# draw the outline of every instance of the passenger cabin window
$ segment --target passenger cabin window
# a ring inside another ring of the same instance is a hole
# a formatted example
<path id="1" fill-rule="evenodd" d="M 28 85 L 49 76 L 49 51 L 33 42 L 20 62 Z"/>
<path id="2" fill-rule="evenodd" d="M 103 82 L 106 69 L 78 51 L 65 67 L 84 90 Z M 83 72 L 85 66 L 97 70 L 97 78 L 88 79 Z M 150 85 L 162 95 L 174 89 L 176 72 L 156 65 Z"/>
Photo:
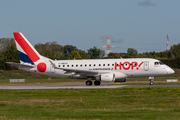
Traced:
<path id="1" fill-rule="evenodd" d="M 65 65 L 62 66 L 65 67 Z"/>
<path id="2" fill-rule="evenodd" d="M 81 67 L 83 66 L 81 65 L 80 65 Z"/>
<path id="3" fill-rule="evenodd" d="M 73 68 L 73 65 L 72 66 Z"/>
<path id="4" fill-rule="evenodd" d="M 78 65 L 75 66 L 78 67 Z"/>
<path id="5" fill-rule="evenodd" d="M 110 66 L 110 64 L 107 65 Z"/>
<path id="6" fill-rule="evenodd" d="M 59 66 L 60 68 L 60 65 Z"/>
<path id="7" fill-rule="evenodd" d="M 114 66 L 114 64 L 111 65 Z"/>
<path id="8" fill-rule="evenodd" d="M 88 65 L 91 66 L 91 64 Z"/>
<path id="9" fill-rule="evenodd" d="M 85 68 L 87 66 L 85 63 Z"/>
<path id="10" fill-rule="evenodd" d="M 93 65 L 96 66 L 96 64 Z"/>
<path id="11" fill-rule="evenodd" d="M 69 67 L 69 65 L 66 66 Z"/>
<path id="12" fill-rule="evenodd" d="M 105 64 L 102 65 L 105 66 Z"/>
<path id="13" fill-rule="evenodd" d="M 98 65 L 101 66 L 101 64 Z"/>

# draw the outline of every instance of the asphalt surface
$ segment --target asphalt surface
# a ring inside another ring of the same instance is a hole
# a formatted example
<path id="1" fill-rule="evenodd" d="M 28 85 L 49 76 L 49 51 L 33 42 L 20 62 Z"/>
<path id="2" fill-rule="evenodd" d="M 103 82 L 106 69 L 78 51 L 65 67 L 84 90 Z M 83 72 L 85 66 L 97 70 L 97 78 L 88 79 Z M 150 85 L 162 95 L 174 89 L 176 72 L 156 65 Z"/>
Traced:
<path id="1" fill-rule="evenodd" d="M 99 86 L 20 86 L 16 85 L 18 86 L 0 86 L 0 89 L 12 89 L 17 90 L 15 89 L 19 90 L 23 90 L 28 89 L 26 90 L 41 89 L 110 89 L 117 88 L 132 87 L 136 88 L 139 87 L 180 87 L 180 85 L 115 85 Z"/>

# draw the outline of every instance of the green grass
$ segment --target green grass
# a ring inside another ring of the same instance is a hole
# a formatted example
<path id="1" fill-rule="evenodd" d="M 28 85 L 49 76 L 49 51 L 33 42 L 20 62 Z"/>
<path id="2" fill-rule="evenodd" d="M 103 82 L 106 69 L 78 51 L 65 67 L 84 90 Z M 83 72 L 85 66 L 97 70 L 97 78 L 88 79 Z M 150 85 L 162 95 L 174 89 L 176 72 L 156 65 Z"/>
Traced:
<path id="1" fill-rule="evenodd" d="M 53 83 L 68 82 L 84 82 L 84 80 L 71 79 L 67 78 L 60 78 L 48 76 L 42 74 L 34 73 L 29 72 L 20 70 L 10 70 L 6 71 L 2 70 L 0 72 L 0 84 L 23 84 L 38 83 Z M 10 78 L 11 79 L 25 79 L 25 83 L 9 83 Z"/>
<path id="2" fill-rule="evenodd" d="M 71 89 L 59 90 L 0 90 L 1 95 L 0 100 L 0 119 L 5 119 L 7 120 L 12 119 L 17 120 L 21 119 L 25 120 L 36 119 L 72 119 L 108 119 L 136 120 L 142 119 L 149 120 L 157 120 L 161 119 L 166 120 L 176 120 L 180 119 L 180 88 L 158 88 L 154 87 L 152 88 L 148 87 L 146 88 L 132 88 L 110 89 L 88 90 L 75 90 Z M 80 98 L 83 98 L 81 103 Z"/>

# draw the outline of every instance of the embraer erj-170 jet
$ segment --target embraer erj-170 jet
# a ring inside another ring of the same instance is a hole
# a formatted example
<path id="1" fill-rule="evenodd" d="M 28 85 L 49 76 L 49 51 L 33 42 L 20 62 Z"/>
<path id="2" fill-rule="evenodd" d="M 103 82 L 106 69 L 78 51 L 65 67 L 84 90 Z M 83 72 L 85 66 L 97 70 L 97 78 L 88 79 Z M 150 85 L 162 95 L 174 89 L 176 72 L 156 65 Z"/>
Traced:
<path id="1" fill-rule="evenodd" d="M 130 77 L 149 77 L 151 86 L 153 83 L 152 79 L 157 76 L 162 76 L 169 75 L 174 73 L 174 70 L 164 64 L 160 61 L 156 59 L 146 58 L 141 58 L 119 59 L 100 59 L 78 60 L 53 60 L 40 55 L 24 36 L 22 33 L 18 32 L 14 32 L 14 37 L 20 60 L 20 63 L 6 62 L 12 65 L 16 66 L 20 69 L 27 71 L 45 74 L 46 75 L 58 77 L 72 78 L 81 79 L 87 79 L 86 84 L 88 86 L 92 85 L 92 80 L 94 80 L 94 85 L 100 85 L 102 81 L 103 82 L 126 82 L 126 79 Z"/>

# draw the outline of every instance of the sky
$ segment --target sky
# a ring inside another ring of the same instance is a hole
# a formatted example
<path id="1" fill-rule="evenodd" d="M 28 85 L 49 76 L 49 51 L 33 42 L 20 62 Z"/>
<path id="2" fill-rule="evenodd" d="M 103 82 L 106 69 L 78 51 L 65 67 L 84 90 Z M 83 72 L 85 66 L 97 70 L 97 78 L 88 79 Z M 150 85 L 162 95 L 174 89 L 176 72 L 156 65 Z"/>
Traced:
<path id="1" fill-rule="evenodd" d="M 13 32 L 22 32 L 32 45 L 39 43 L 43 43 L 57 41 L 58 44 L 63 45 L 71 45 L 75 46 L 79 49 L 87 51 L 89 49 L 95 46 L 104 50 L 107 48 L 103 48 L 107 43 L 102 41 L 106 40 L 105 34 L 109 37 L 111 35 L 113 36 L 110 38 L 116 42 L 110 43 L 115 47 L 111 50 L 118 53 L 122 52 L 126 53 L 128 48 L 132 48 L 136 49 L 139 53 L 155 51 L 157 52 L 166 51 L 167 33 L 169 36 L 169 45 L 171 46 L 179 43 L 180 39 L 180 16 L 179 14 L 180 10 L 179 6 L 180 4 L 180 0 L 172 0 L 174 1 L 166 0 L 31 0 L 27 1 L 23 0 L 0 0 L 0 38 L 13 38 Z"/>

